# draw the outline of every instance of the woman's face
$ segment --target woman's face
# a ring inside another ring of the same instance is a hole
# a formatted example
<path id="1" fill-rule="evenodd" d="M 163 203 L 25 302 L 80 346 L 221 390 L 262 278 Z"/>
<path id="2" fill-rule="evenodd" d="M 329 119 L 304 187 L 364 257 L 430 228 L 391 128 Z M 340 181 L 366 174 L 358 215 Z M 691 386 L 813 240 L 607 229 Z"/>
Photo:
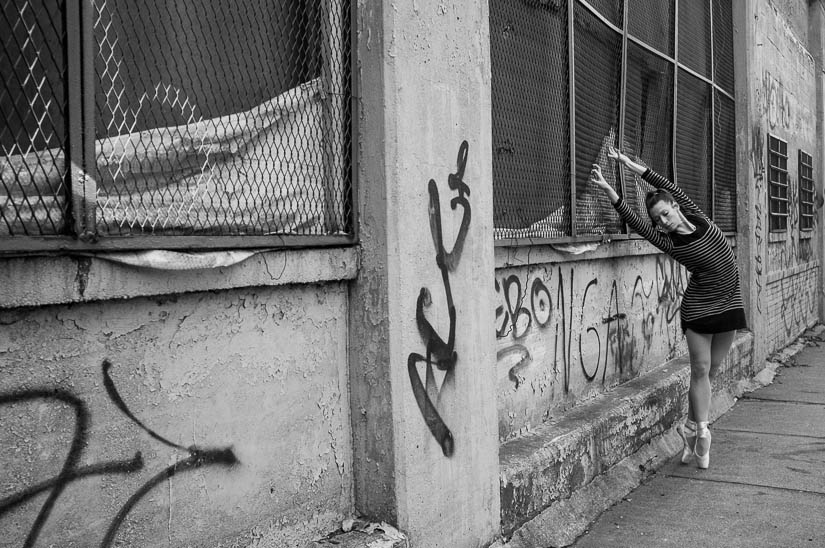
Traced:
<path id="1" fill-rule="evenodd" d="M 649 215 L 656 225 L 666 232 L 674 232 L 684 221 L 683 217 L 680 212 L 678 204 L 670 202 L 666 200 L 660 200 L 651 206 L 649 210 Z"/>

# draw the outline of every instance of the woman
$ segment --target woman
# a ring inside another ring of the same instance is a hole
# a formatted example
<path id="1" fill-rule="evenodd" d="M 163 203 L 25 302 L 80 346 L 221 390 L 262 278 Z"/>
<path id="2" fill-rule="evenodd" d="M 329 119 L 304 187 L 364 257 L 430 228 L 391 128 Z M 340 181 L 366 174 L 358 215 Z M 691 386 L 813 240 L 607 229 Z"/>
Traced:
<path id="1" fill-rule="evenodd" d="M 647 193 L 645 204 L 652 224 L 642 220 L 603 178 L 600 167 L 594 163 L 590 179 L 603 190 L 623 220 L 640 235 L 684 266 L 692 274 L 681 301 L 681 325 L 688 344 L 691 372 L 688 399 L 688 418 L 678 429 L 684 443 L 681 461 L 688 464 L 695 456 L 699 468 L 707 469 L 709 465 L 711 436 L 708 426 L 712 379 L 730 349 L 737 329 L 747 328 L 740 286 L 739 272 L 735 256 L 723 233 L 692 201 L 685 193 L 672 182 L 610 147 L 607 155 L 638 175 L 657 189 Z"/>

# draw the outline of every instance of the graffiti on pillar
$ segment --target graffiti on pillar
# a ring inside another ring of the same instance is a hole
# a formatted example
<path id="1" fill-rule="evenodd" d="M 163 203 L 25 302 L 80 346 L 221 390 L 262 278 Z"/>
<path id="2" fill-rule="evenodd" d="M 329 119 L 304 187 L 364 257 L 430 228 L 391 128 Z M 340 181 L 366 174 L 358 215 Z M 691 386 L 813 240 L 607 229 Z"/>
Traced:
<path id="1" fill-rule="evenodd" d="M 47 492 L 46 498 L 33 522 L 23 546 L 27 548 L 33 547 L 63 493 L 71 483 L 93 476 L 132 474 L 142 471 L 145 465 L 141 452 L 136 452 L 131 459 L 113 460 L 86 465 L 81 465 L 84 450 L 89 442 L 87 436 L 91 419 L 86 402 L 65 390 L 53 388 L 42 388 L 0 394 L 0 407 L 35 401 L 62 404 L 70 408 L 74 414 L 74 428 L 73 439 L 61 468 L 57 475 L 17 492 L 0 497 L 0 520 L 14 509 Z M 120 527 L 133 508 L 155 487 L 164 481 L 180 473 L 208 466 L 233 466 L 239 462 L 230 447 L 218 448 L 184 447 L 170 441 L 153 431 L 134 415 L 120 395 L 111 376 L 111 363 L 107 360 L 102 363 L 103 384 L 112 403 L 138 427 L 160 443 L 188 453 L 188 457 L 178 461 L 157 473 L 133 493 L 109 523 L 100 547 L 107 548 L 114 545 Z"/>
<path id="2" fill-rule="evenodd" d="M 452 211 L 461 206 L 461 222 L 451 252 L 445 247 L 438 187 L 434 179 L 430 179 L 428 185 L 429 205 L 428 209 L 431 234 L 435 250 L 435 262 L 440 272 L 449 318 L 449 329 L 446 339 L 439 334 L 426 317 L 425 311 L 432 303 L 432 294 L 428 288 L 422 286 L 416 304 L 416 321 L 419 333 L 426 346 L 425 354 L 409 353 L 407 364 L 409 377 L 416 402 L 428 428 L 441 447 L 443 454 L 448 457 L 453 455 L 455 442 L 452 433 L 439 413 L 439 397 L 444 387 L 452 385 L 458 356 L 455 350 L 456 332 L 456 311 L 451 288 L 450 273 L 454 272 L 460 260 L 471 217 L 471 210 L 469 201 L 470 189 L 463 179 L 468 155 L 468 143 L 464 140 L 459 147 L 456 172 L 448 175 L 448 188 L 458 194 L 449 201 Z M 445 373 L 440 389 L 436 384 L 434 368 Z M 420 363 L 424 365 L 426 385 L 422 382 L 418 367 Z"/>

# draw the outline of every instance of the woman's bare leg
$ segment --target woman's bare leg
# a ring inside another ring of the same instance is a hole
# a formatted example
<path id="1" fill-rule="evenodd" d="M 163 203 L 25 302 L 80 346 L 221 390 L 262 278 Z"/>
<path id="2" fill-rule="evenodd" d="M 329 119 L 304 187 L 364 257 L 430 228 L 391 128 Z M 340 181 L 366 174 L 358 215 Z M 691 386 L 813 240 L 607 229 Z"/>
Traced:
<path id="1" fill-rule="evenodd" d="M 709 378 L 713 379 L 716 375 L 721 365 L 728 353 L 731 347 L 735 337 L 736 331 L 727 331 L 729 332 L 718 333 L 713 335 L 711 346 L 711 360 L 709 374 Z"/>
<path id="2" fill-rule="evenodd" d="M 697 424 L 697 434 L 701 434 L 704 427 L 705 431 L 708 425 L 711 397 L 711 388 L 709 376 L 711 365 L 711 352 L 713 335 L 697 333 L 689 329 L 685 333 L 688 345 L 691 373 L 689 391 L 689 407 L 693 414 L 693 419 Z M 710 439 L 699 435 L 696 439 L 695 451 L 696 455 L 707 455 L 709 448 Z"/>

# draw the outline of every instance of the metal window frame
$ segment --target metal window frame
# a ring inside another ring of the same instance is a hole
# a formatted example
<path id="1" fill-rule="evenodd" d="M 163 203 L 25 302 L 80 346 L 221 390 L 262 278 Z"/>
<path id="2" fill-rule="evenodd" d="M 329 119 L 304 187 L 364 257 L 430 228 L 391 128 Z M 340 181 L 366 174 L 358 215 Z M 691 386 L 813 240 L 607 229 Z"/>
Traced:
<path id="1" fill-rule="evenodd" d="M 815 191 L 813 175 L 813 157 L 800 148 L 798 151 L 798 181 L 799 203 L 799 228 L 800 232 L 811 232 L 814 228 L 814 201 Z"/>
<path id="2" fill-rule="evenodd" d="M 613 234 L 578 236 L 576 232 L 575 127 L 575 79 L 574 54 L 575 36 L 574 13 L 576 5 L 581 5 L 602 23 L 622 36 L 622 58 L 618 137 L 620 144 L 624 138 L 628 44 L 632 44 L 673 65 L 673 86 L 672 90 L 673 114 L 671 122 L 671 168 L 674 175 L 674 182 L 678 185 L 678 173 L 676 167 L 676 126 L 678 110 L 678 74 L 682 70 L 709 85 L 711 97 L 710 111 L 711 121 L 714 120 L 716 93 L 722 94 L 736 104 L 735 96 L 722 88 L 715 80 L 715 62 L 716 53 L 713 40 L 713 11 L 712 0 L 705 0 L 710 14 L 709 28 L 711 59 L 710 76 L 705 76 L 679 61 L 679 2 L 687 0 L 674 0 L 674 33 L 673 56 L 658 50 L 630 33 L 628 21 L 628 0 L 623 1 L 622 28 L 616 26 L 586 0 L 567 0 L 568 14 L 569 82 L 570 108 L 569 131 L 571 162 L 570 176 L 571 190 L 570 236 L 558 238 L 518 238 L 496 239 L 494 245 L 502 247 L 561 243 L 632 239 L 641 237 L 631 232 L 623 222 L 623 233 Z M 711 123 L 711 147 L 709 191 L 710 216 L 715 215 L 716 177 L 716 125 Z M 624 171 L 620 169 L 618 175 L 620 194 L 624 197 L 627 183 Z M 732 235 L 736 232 L 725 232 Z"/>
<path id="3" fill-rule="evenodd" d="M 788 231 L 789 204 L 789 188 L 787 163 L 788 157 L 787 148 L 788 142 L 769 133 L 768 138 L 768 194 L 769 232 L 776 233 L 783 233 Z"/>
<path id="4" fill-rule="evenodd" d="M 342 63 L 343 76 L 349 80 L 349 123 L 341 132 L 349 137 L 349 168 L 346 172 L 343 216 L 345 224 L 340 234 L 315 235 L 293 234 L 261 235 L 162 235 L 144 234 L 100 236 L 96 235 L 96 213 L 97 205 L 95 139 L 95 75 L 94 8 L 93 0 L 66 0 L 64 18 L 66 27 L 67 105 L 67 135 L 65 153 L 67 164 L 64 186 L 68 201 L 67 226 L 71 226 L 72 234 L 50 235 L 17 235 L 0 237 L 0 257 L 81 252 L 158 249 L 181 250 L 316 248 L 350 246 L 359 242 L 357 198 L 358 132 L 358 111 L 359 83 L 354 69 L 357 65 L 357 2 L 342 0 L 342 30 L 349 35 L 348 48 L 340 50 L 342 55 L 349 51 L 349 64 Z M 322 70 L 325 76 L 330 68 L 324 66 Z M 324 194 L 328 188 L 325 181 Z"/>

